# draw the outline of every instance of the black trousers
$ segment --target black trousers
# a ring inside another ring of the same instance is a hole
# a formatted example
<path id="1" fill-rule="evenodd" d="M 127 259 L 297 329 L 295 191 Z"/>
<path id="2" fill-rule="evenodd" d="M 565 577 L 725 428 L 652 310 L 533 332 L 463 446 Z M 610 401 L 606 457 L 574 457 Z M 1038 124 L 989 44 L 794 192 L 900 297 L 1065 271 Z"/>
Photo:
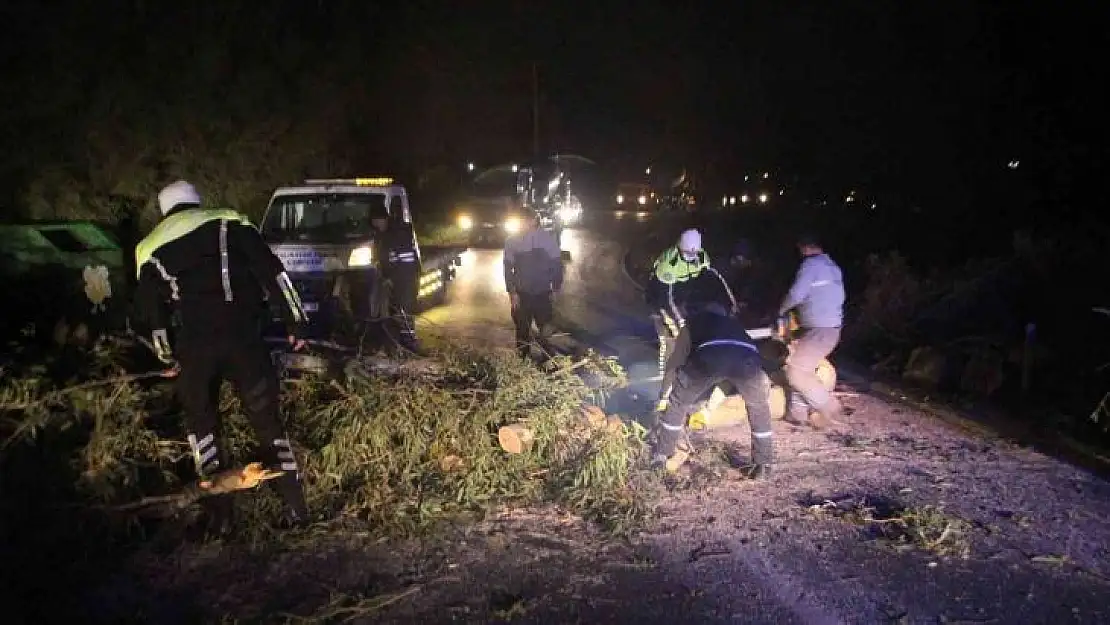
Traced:
<path id="1" fill-rule="evenodd" d="M 416 262 L 400 263 L 390 263 L 387 268 L 387 276 L 391 283 L 390 302 L 390 328 L 395 331 L 399 341 L 402 346 L 409 349 L 416 349 L 416 335 L 414 313 L 417 302 L 419 274 L 419 266 Z"/>
<path id="2" fill-rule="evenodd" d="M 731 382 L 743 397 L 747 410 L 752 439 L 752 461 L 756 464 L 770 464 L 773 459 L 773 446 L 771 417 L 768 399 L 769 381 L 763 369 L 758 352 L 743 347 L 726 345 L 707 347 L 696 351 L 691 359 L 678 369 L 669 404 L 662 417 L 655 454 L 668 457 L 672 456 L 685 428 L 687 420 L 695 405 L 710 389 L 723 382 Z"/>
<path id="3" fill-rule="evenodd" d="M 550 352 L 550 345 L 547 340 L 547 334 L 554 315 L 552 296 L 551 292 L 539 293 L 531 293 L 519 292 L 519 305 L 512 309 L 511 313 L 515 328 L 516 347 L 522 355 L 528 355 L 532 341 L 532 327 L 534 323 L 538 331 L 536 341 L 544 349 Z"/>
<path id="4" fill-rule="evenodd" d="M 673 389 L 678 370 L 687 360 L 690 354 L 691 348 L 689 330 L 684 327 L 680 329 L 677 336 L 672 336 L 664 323 L 661 327 L 657 324 L 657 331 L 661 344 L 660 357 L 664 359 L 661 372 L 662 377 L 659 400 L 667 400 Z"/>
<path id="5" fill-rule="evenodd" d="M 286 472 L 272 482 L 290 513 L 300 518 L 307 518 L 307 507 L 300 481 L 300 469 L 279 417 L 280 386 L 278 378 L 267 347 L 257 327 L 246 326 L 191 332 L 186 328 L 179 334 L 176 349 L 181 368 L 177 383 L 177 391 L 185 409 L 187 431 L 198 473 L 203 479 L 231 466 L 220 432 L 222 422 L 218 410 L 220 388 L 225 378 L 232 382 L 241 400 L 243 408 L 260 444 L 261 460 L 266 467 Z M 225 500 L 218 503 L 231 504 L 228 498 L 214 498 Z M 226 507 L 216 512 L 225 512 L 230 509 Z"/>

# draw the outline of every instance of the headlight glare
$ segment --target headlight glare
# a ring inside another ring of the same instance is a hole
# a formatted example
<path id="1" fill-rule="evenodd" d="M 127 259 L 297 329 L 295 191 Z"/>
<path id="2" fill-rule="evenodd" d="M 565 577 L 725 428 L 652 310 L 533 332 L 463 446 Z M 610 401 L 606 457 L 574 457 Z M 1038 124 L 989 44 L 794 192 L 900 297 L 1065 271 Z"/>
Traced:
<path id="1" fill-rule="evenodd" d="M 348 267 L 363 267 L 371 265 L 373 260 L 373 254 L 371 246 L 361 246 L 352 250 L 348 260 Z"/>

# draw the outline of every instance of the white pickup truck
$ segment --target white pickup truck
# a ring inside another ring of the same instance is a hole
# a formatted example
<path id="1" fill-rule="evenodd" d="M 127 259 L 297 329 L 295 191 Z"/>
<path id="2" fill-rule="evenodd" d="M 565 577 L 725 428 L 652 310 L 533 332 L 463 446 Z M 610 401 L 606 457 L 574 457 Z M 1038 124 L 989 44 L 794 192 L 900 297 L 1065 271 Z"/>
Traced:
<path id="1" fill-rule="evenodd" d="M 334 338 L 336 330 L 347 321 L 355 323 L 378 320 L 388 315 L 389 290 L 387 281 L 381 279 L 381 252 L 377 247 L 370 217 L 372 210 L 387 210 L 391 227 L 404 227 L 412 231 L 412 215 L 405 187 L 384 176 L 347 179 L 310 179 L 299 185 L 281 187 L 274 191 L 261 223 L 261 234 L 284 265 L 299 293 L 310 317 L 309 338 Z M 440 301 L 465 248 L 420 247 L 413 233 L 414 244 L 421 267 L 418 289 L 418 305 L 428 306 Z"/>

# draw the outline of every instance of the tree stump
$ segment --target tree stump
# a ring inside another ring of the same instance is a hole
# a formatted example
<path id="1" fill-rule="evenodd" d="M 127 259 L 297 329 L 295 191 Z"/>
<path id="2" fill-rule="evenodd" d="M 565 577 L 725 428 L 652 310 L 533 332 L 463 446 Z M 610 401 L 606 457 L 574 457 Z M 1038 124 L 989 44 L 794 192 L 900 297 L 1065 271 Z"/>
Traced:
<path id="1" fill-rule="evenodd" d="M 502 449 L 511 454 L 518 454 L 523 453 L 530 449 L 534 441 L 534 433 L 523 424 L 512 424 L 500 427 L 498 434 L 498 442 Z"/>

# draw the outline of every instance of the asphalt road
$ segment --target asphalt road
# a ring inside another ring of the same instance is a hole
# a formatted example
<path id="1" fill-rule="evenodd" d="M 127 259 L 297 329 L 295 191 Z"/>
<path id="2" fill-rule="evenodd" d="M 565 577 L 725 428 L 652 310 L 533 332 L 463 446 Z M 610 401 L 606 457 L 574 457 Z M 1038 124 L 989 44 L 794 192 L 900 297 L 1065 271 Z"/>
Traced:
<path id="1" fill-rule="evenodd" d="M 553 343 L 569 352 L 591 347 L 602 353 L 618 357 L 634 382 L 634 390 L 644 394 L 655 394 L 659 384 L 651 379 L 657 375 L 654 332 L 642 294 L 623 273 L 622 257 L 629 242 L 644 242 L 651 221 L 631 214 L 622 220 L 605 213 L 580 226 L 562 231 L 560 246 L 572 256 L 566 267 L 564 287 L 556 299 L 555 337 Z M 425 336 L 480 346 L 513 347 L 513 333 L 503 276 L 502 251 L 498 249 L 470 249 L 465 253 L 455 281 L 450 285 L 446 303 L 421 315 L 418 321 L 418 331 Z"/>
<path id="2" fill-rule="evenodd" d="M 841 385 L 837 391 L 848 410 L 837 432 L 815 432 L 778 422 L 775 426 L 777 464 L 772 481 L 753 483 L 704 459 L 687 464 L 686 486 L 664 497 L 660 525 L 636 541 L 654 563 L 651 574 L 597 575 L 602 585 L 587 591 L 579 579 L 560 587 L 552 572 L 601 571 L 614 562 L 537 564 L 505 559 L 473 562 L 505 568 L 452 590 L 465 598 L 494 577 L 509 592 L 536 598 L 527 622 L 902 623 L 1110 623 L 1110 523 L 1110 485 L 1091 473 L 985 433 L 957 428 L 924 411 L 893 404 L 860 388 Z M 653 335 L 640 293 L 624 275 L 620 258 L 628 245 L 658 245 L 647 240 L 647 222 L 632 217 L 599 219 L 563 234 L 562 248 L 572 253 L 564 290 L 558 299 L 556 325 L 577 341 L 618 355 L 634 380 L 655 375 Z M 423 315 L 422 331 L 478 345 L 511 347 L 512 337 L 499 250 L 468 251 L 446 305 Z M 747 457 L 747 427 L 714 433 L 730 449 L 727 454 Z M 534 570 L 546 570 L 539 592 L 524 583 Z M 643 395 L 653 395 L 658 383 L 639 384 Z M 611 601 L 612 613 L 590 612 Z M 915 543 L 915 530 L 929 536 Z"/>

